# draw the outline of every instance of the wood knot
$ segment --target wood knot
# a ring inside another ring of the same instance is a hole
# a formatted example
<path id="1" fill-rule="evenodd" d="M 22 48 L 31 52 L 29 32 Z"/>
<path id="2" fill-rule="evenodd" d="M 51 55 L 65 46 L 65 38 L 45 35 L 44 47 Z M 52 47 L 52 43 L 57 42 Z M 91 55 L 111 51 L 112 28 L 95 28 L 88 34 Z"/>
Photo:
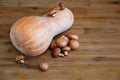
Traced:
<path id="1" fill-rule="evenodd" d="M 31 9 L 36 10 L 40 9 L 37 7 L 28 7 Z"/>
<path id="2" fill-rule="evenodd" d="M 120 2 L 116 1 L 113 1 L 110 3 L 115 4 L 120 4 Z"/>
<path id="3" fill-rule="evenodd" d="M 103 57 L 95 57 L 94 60 L 97 61 L 103 61 L 107 58 Z"/>

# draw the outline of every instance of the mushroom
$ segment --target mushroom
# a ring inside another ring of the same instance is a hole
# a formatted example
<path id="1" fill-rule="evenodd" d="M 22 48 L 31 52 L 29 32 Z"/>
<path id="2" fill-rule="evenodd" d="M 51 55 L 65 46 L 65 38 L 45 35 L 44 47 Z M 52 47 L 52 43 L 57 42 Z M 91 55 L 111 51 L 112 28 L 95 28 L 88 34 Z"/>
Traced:
<path id="1" fill-rule="evenodd" d="M 62 36 L 56 39 L 56 43 L 57 47 L 62 48 L 66 46 L 67 46 L 69 40 L 66 36 Z"/>
<path id="2" fill-rule="evenodd" d="M 56 46 L 55 39 L 53 39 L 50 45 L 50 49 L 54 49 Z"/>
<path id="3" fill-rule="evenodd" d="M 22 55 L 18 55 L 15 59 L 16 62 L 20 64 L 24 64 L 25 63 L 24 59 L 26 58 Z"/>
<path id="4" fill-rule="evenodd" d="M 53 48 L 52 55 L 52 56 L 56 58 L 60 56 L 60 57 L 64 57 L 64 54 L 61 53 L 61 49 L 59 48 L 55 48 L 54 50 Z"/>
<path id="5" fill-rule="evenodd" d="M 77 35 L 73 33 L 67 33 L 67 37 L 72 40 L 78 40 L 78 35 Z"/>
<path id="6" fill-rule="evenodd" d="M 55 8 L 53 8 L 49 10 L 47 14 L 47 16 L 51 17 L 55 17 L 57 12 L 57 9 Z"/>
<path id="7" fill-rule="evenodd" d="M 69 51 L 72 49 L 68 46 L 64 46 L 66 47 L 62 48 L 62 52 L 63 51 L 65 56 L 69 55 L 68 54 L 68 50 Z"/>
<path id="8" fill-rule="evenodd" d="M 65 9 L 65 5 L 63 3 L 59 3 L 60 10 L 64 10 Z"/>
<path id="9" fill-rule="evenodd" d="M 49 64 L 48 63 L 44 61 L 45 62 L 41 62 L 39 65 L 39 69 L 44 72 L 48 70 L 49 68 Z"/>
<path id="10" fill-rule="evenodd" d="M 69 43 L 70 48 L 73 50 L 75 50 L 79 48 L 79 42 L 76 40 L 70 40 Z"/>

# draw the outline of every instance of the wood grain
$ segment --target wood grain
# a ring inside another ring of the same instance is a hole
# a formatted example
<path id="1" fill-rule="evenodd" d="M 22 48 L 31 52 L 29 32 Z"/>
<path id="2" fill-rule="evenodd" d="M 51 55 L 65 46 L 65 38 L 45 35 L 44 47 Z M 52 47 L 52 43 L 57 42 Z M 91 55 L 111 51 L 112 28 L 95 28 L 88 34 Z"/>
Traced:
<path id="1" fill-rule="evenodd" d="M 120 0 L 0 0 L 0 80 L 120 80 Z M 26 62 L 27 63 L 32 65 L 30 66 L 36 67 L 40 62 L 41 61 L 47 61 L 50 65 L 50 69 L 46 72 L 40 72 L 39 70 L 35 69 L 26 69 L 15 63 L 14 60 L 17 55 L 21 53 L 15 49 L 15 48 L 12 44 L 9 37 L 9 31 L 11 27 L 14 22 L 22 17 L 27 16 L 36 15 L 40 16 L 44 14 L 45 12 L 51 8 L 55 7 L 60 1 L 64 2 L 67 7 L 71 9 L 74 14 L 75 18 L 75 21 L 71 29 L 59 35 L 65 34 L 68 32 L 73 32 L 79 35 L 79 40 L 80 46 L 78 50 L 76 51 L 71 51 L 67 57 L 63 58 L 52 58 L 50 53 L 52 52 L 48 49 L 43 55 L 36 57 L 27 57 Z"/>

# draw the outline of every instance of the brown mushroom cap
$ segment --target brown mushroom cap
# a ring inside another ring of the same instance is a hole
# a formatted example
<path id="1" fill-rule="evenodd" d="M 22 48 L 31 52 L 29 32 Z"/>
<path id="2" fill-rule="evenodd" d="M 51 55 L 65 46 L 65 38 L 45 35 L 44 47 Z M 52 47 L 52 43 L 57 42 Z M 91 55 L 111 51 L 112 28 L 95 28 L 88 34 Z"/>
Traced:
<path id="1" fill-rule="evenodd" d="M 76 40 L 70 40 L 69 43 L 70 48 L 73 50 L 75 50 L 79 48 L 79 42 Z"/>
<path id="2" fill-rule="evenodd" d="M 46 62 L 41 62 L 39 65 L 39 69 L 44 72 L 48 70 L 49 68 L 49 64 Z"/>
<path id="3" fill-rule="evenodd" d="M 69 40 L 66 36 L 62 36 L 56 39 L 56 43 L 57 47 L 62 48 L 66 46 L 67 46 Z"/>
<path id="4" fill-rule="evenodd" d="M 54 49 L 56 46 L 55 39 L 53 39 L 50 45 L 50 49 Z"/>
<path id="5" fill-rule="evenodd" d="M 67 33 L 67 36 L 69 39 L 78 40 L 78 35 L 73 33 Z"/>
<path id="6" fill-rule="evenodd" d="M 64 46 L 66 47 L 62 48 L 62 51 L 70 51 L 72 49 L 68 46 Z"/>
<path id="7" fill-rule="evenodd" d="M 59 53 L 61 53 L 61 49 L 59 48 L 54 48 L 52 52 L 52 56 L 56 58 L 57 57 L 59 56 Z"/>
<path id="8" fill-rule="evenodd" d="M 15 59 L 16 63 L 17 62 L 21 60 L 24 60 L 26 58 L 22 55 L 18 55 Z"/>
<path id="9" fill-rule="evenodd" d="M 55 8 L 53 8 L 48 11 L 47 16 L 52 17 L 53 17 L 54 13 L 55 15 L 57 11 Z"/>
<path id="10" fill-rule="evenodd" d="M 60 10 L 64 10 L 65 8 L 64 4 L 62 3 L 57 4 L 59 5 L 60 9 Z"/>

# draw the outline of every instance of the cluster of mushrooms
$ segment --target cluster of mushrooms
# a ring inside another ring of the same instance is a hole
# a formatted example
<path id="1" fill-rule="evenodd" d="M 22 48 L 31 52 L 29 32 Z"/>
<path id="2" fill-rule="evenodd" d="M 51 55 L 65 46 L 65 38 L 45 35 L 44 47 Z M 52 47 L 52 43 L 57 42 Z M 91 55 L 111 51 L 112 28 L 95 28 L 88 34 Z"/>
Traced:
<path id="1" fill-rule="evenodd" d="M 78 37 L 79 36 L 73 33 L 67 33 L 67 35 L 60 36 L 59 38 L 53 39 L 53 40 L 50 45 L 50 49 L 52 49 L 52 56 L 55 57 L 55 58 L 60 56 L 61 57 L 67 56 L 69 51 L 72 50 L 77 50 L 79 46 Z"/>
<path id="2" fill-rule="evenodd" d="M 54 56 L 54 58 L 67 56 L 69 51 L 73 50 L 77 50 L 79 48 L 78 35 L 77 35 L 73 33 L 67 33 L 67 35 L 63 35 L 57 38 L 53 39 L 50 45 L 50 50 L 51 48 L 52 52 L 51 54 L 53 58 Z M 30 67 L 30 65 L 25 63 L 25 56 L 21 54 L 22 55 L 18 55 L 15 59 L 15 62 L 19 64 L 28 68 L 32 68 L 33 69 L 31 65 Z M 44 72 L 48 70 L 49 68 L 49 64 L 47 62 L 43 61 L 44 62 L 40 62 L 40 64 L 36 67 L 40 69 L 39 70 Z"/>

